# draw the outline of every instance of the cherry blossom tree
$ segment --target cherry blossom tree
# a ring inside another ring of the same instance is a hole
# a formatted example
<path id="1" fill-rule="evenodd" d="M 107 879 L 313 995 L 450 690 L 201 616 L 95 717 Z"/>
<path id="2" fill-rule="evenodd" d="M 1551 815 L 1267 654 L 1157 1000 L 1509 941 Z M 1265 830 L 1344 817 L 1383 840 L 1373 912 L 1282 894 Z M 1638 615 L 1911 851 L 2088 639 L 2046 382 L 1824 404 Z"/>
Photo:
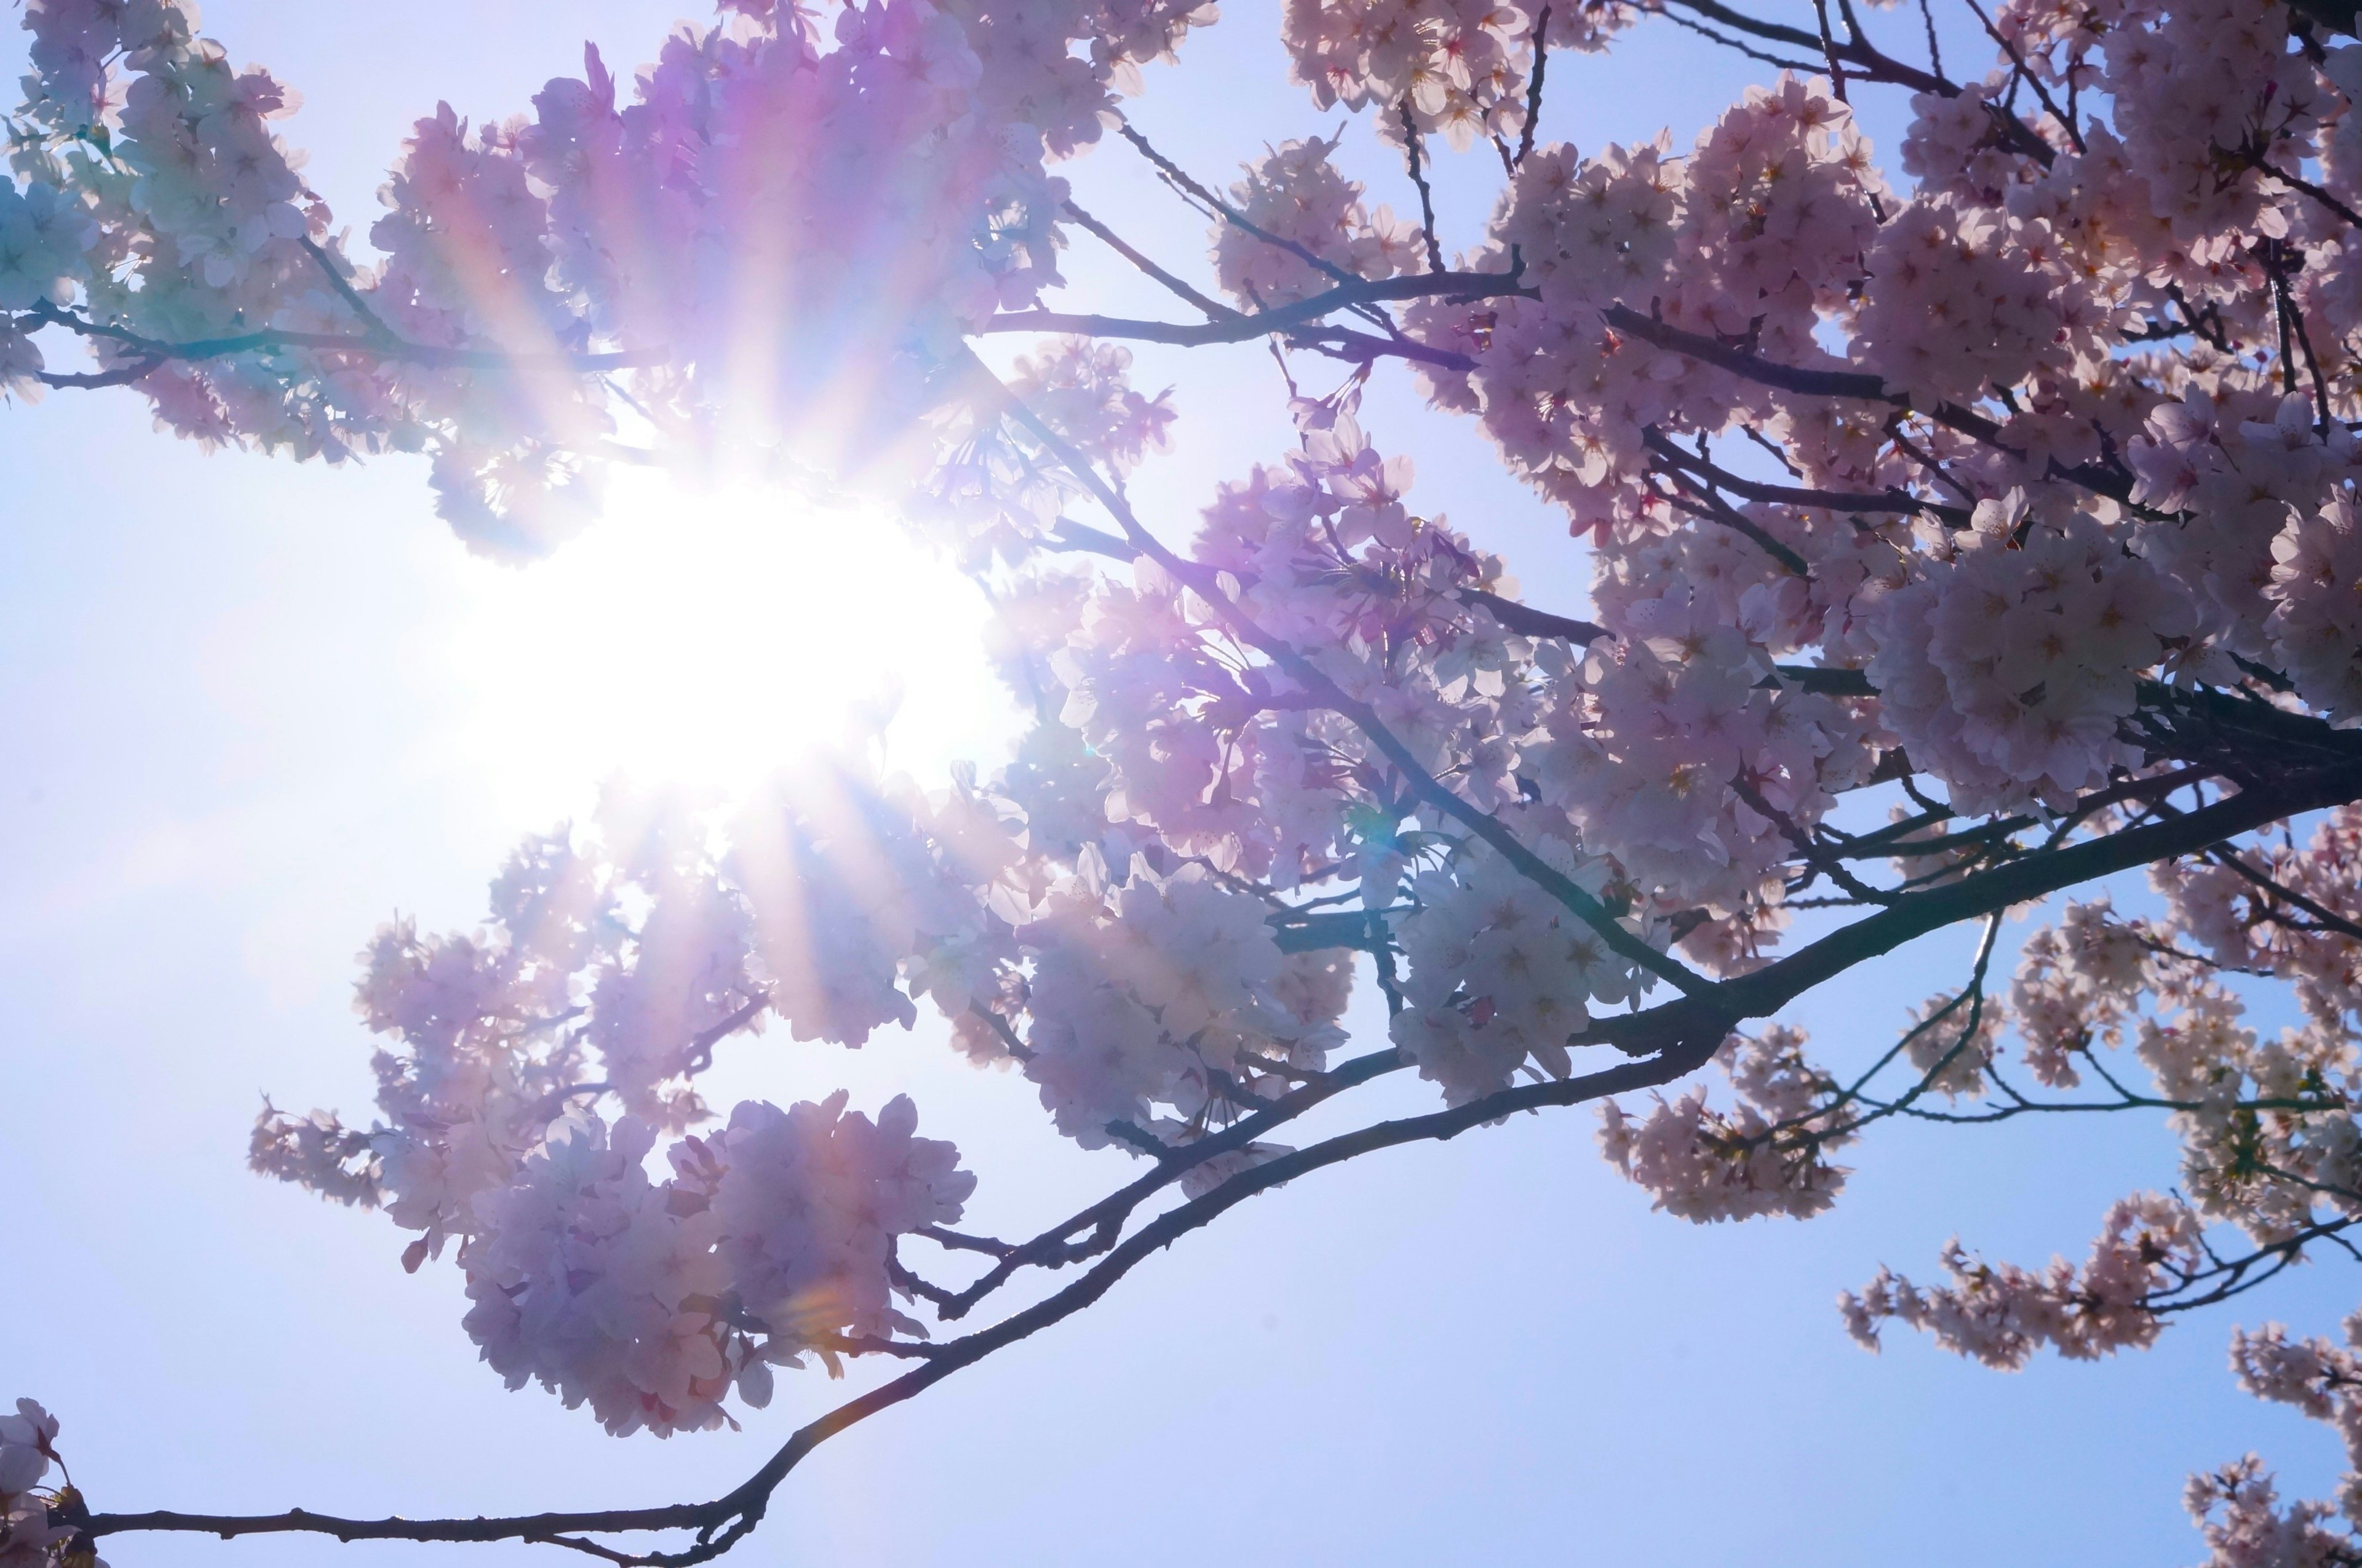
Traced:
<path id="1" fill-rule="evenodd" d="M 253 1166 L 393 1222 L 403 1268 L 458 1268 L 483 1361 L 624 1434 L 707 1430 L 769 1403 L 778 1376 L 895 1365 L 710 1500 L 467 1520 L 107 1511 L 72 1488 L 43 1408 L 0 1419 L 0 1564 L 87 1562 L 106 1538 L 148 1530 L 552 1544 L 622 1564 L 697 1563 L 743 1540 L 814 1446 L 1093 1304 L 1137 1264 L 1261 1191 L 1385 1148 L 1478 1130 L 1519 1110 L 1592 1104 L 1608 1163 L 1692 1222 L 1822 1212 L 1882 1122 L 2153 1115 L 2180 1142 L 2181 1186 L 2117 1202 L 2082 1264 L 1988 1262 L 1955 1240 L 1916 1280 L 1888 1271 L 1842 1298 L 1843 1325 L 1871 1348 L 1896 1322 L 1995 1367 L 2127 1350 L 2315 1256 L 2362 1253 L 2362 45 L 2340 0 L 1961 0 L 1967 15 L 1828 0 L 1766 15 L 1710 0 L 1288 0 L 1282 38 L 1312 108 L 1362 118 L 1400 161 L 1399 212 L 1346 172 L 1333 137 L 1281 142 L 1230 180 L 1172 161 L 1122 110 L 1216 14 L 1191 0 L 730 1 L 625 82 L 594 50 L 510 121 L 418 120 L 363 244 L 341 230 L 273 128 L 293 94 L 203 35 L 187 0 L 26 0 L 32 63 L 0 193 L 0 384 L 13 399 L 118 388 L 181 436 L 337 462 L 417 452 L 459 540 L 524 569 L 597 516 L 602 472 L 753 452 L 781 472 L 876 492 L 998 607 L 992 660 L 1033 715 L 1006 769 L 912 783 L 851 750 L 818 756 L 725 812 L 635 795 L 518 847 L 473 934 L 388 925 L 367 946 L 357 1005 L 378 1041 L 373 1114 L 263 1112 Z M 926 1008 L 975 1064 L 1022 1075 L 1058 1136 L 1131 1159 L 1133 1179 L 1015 1240 L 960 1229 L 977 1179 L 911 1101 L 706 1104 L 699 1078 L 738 1035 L 856 1045 Z M 2353 1468 L 2336 1498 L 2284 1501 L 2254 1455 L 2192 1480 L 2188 1499 L 2216 1564 L 2362 1562 L 2362 1313 L 2345 1345 L 2239 1329 L 2231 1359 L 2244 1386 L 2338 1428 Z M 1589 606 L 1535 606 L 1361 426 L 1370 378 L 1406 377 L 1565 516 L 1595 575 Z M 1268 448 L 1209 497 L 1189 540 L 1153 533 L 1125 489 L 1177 411 L 1130 385 L 1130 341 L 1277 357 Z M 1683 26 L 1763 73 L 1701 137 L 1578 149 L 1547 136 L 1549 62 L 1646 24 Z M 1919 936 L 1970 927 L 1974 961 L 1842 1072 L 1781 1010 Z M 1153 259 L 1073 200 L 1062 166 L 1127 158 L 1205 216 L 1207 251 Z M 1056 309 L 1064 250 L 1104 247 L 1172 297 L 1157 320 Z M 1291 1145 L 1289 1125 L 1396 1073 L 1431 1083 L 1435 1109 Z M 1440 169 L 1499 189 L 1482 244 L 1446 253 L 1431 184 Z M 1907 96 L 1908 134 L 1882 161 L 1853 120 L 1865 94 Z M 1341 1023 L 1357 984 L 1384 996 L 1387 1038 L 1352 1042 Z M 2058 893 L 2057 919 L 2006 955 L 2003 915 Z M 2299 1021 L 2270 1035 L 2249 1014 L 2275 983 Z"/>

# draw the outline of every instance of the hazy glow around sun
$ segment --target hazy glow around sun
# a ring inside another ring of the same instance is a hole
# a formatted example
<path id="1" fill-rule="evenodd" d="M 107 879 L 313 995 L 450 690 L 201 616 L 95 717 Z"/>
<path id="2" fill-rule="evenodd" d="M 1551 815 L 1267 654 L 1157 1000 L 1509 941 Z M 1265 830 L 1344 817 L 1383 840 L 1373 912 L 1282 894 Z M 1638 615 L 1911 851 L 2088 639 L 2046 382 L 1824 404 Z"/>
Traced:
<path id="1" fill-rule="evenodd" d="M 577 811 L 598 784 L 620 773 L 643 785 L 678 784 L 734 793 L 844 735 L 857 712 L 889 711 L 887 764 L 931 786 L 952 760 L 972 758 L 988 769 L 1005 756 L 1020 723 L 1018 708 L 985 661 L 983 637 L 991 612 L 981 591 L 948 563 L 916 547 L 891 516 L 872 509 L 823 507 L 776 488 L 686 489 L 655 475 L 629 473 L 613 482 L 603 518 L 546 559 L 521 569 L 467 562 L 463 621 L 447 643 L 469 697 L 449 762 L 480 775 L 505 812 L 550 814 Z"/>

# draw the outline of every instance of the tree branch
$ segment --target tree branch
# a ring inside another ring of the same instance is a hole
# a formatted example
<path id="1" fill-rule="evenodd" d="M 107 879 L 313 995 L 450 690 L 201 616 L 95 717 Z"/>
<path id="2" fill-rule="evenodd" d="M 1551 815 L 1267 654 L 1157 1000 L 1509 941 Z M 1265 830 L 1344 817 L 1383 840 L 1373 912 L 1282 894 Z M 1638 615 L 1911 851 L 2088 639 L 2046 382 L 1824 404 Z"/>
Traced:
<path id="1" fill-rule="evenodd" d="M 1061 210 L 1147 276 L 1213 319 L 1235 317 L 1241 313 L 1205 295 L 1124 241 L 1105 225 L 1070 199 L 1063 203 Z"/>
<path id="2" fill-rule="evenodd" d="M 355 1540 L 480 1542 L 512 1540 L 585 1550 L 629 1568 L 683 1568 L 718 1557 L 760 1523 L 778 1487 L 803 1459 L 835 1434 L 911 1398 L 946 1377 L 1092 1305 L 1140 1263 L 1250 1198 L 1307 1174 L 1376 1151 L 1417 1142 L 1444 1140 L 1521 1110 L 1584 1103 L 1672 1081 L 1701 1066 L 1721 1043 L 1718 1033 L 1645 1061 L 1628 1063 L 1582 1077 L 1513 1088 L 1454 1109 L 1372 1125 L 1265 1161 L 1150 1221 L 1071 1286 L 987 1329 L 937 1346 L 893 1343 L 923 1357 L 922 1364 L 808 1422 L 737 1488 L 708 1502 L 643 1508 L 464 1519 L 347 1518 L 297 1509 L 269 1516 L 201 1515 L 164 1510 L 81 1515 L 72 1521 L 92 1538 L 137 1532 L 204 1533 L 226 1539 L 259 1534 L 312 1533 Z M 695 1529 L 697 1543 L 683 1551 L 627 1553 L 560 1536 L 668 1530 Z"/>
<path id="3" fill-rule="evenodd" d="M 545 369 L 586 372 L 661 364 L 669 358 L 669 349 L 651 349 L 594 354 L 527 354 L 425 345 L 384 338 L 376 333 L 336 334 L 269 329 L 184 343 L 167 342 L 83 318 L 40 299 L 27 313 L 46 323 L 87 337 L 122 344 L 151 362 L 200 362 L 243 354 L 283 353 L 297 349 L 443 367 L 503 371 Z M 116 385 L 112 381 L 88 380 L 51 384 Z"/>

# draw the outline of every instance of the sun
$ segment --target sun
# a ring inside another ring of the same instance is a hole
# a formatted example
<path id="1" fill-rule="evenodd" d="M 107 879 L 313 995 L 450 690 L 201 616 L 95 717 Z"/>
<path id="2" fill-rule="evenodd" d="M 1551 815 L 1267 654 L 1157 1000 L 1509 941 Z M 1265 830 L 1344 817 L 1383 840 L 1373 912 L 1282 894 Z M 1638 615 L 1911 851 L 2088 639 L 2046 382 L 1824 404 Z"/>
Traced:
<path id="1" fill-rule="evenodd" d="M 928 783 L 958 758 L 988 767 L 1006 755 L 1021 722 L 1013 699 L 992 673 L 982 650 L 992 611 L 980 587 L 916 544 L 882 509 L 821 505 L 785 490 L 752 485 L 691 488 L 653 473 L 627 472 L 613 483 L 603 517 L 546 559 L 521 569 L 469 559 L 461 568 L 461 622 L 447 643 L 466 712 L 450 739 L 452 766 L 478 776 L 509 813 L 560 814 L 579 810 L 601 783 L 619 776 L 646 786 L 681 785 L 731 795 L 890 714 L 882 735 L 888 766 Z"/>

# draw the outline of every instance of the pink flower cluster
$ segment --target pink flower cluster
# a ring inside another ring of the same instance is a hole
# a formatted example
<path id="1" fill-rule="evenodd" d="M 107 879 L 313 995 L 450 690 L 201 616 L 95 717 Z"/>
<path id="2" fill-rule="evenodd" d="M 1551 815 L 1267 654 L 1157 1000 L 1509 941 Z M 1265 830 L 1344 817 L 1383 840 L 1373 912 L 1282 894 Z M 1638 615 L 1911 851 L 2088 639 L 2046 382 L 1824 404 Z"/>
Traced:
<path id="1" fill-rule="evenodd" d="M 2353 1560 L 2362 1512 L 2362 1361 L 2351 1347 L 2362 1342 L 2362 1320 L 2349 1319 L 2345 1326 L 2347 1345 L 2338 1345 L 2323 1338 L 2292 1339 L 2281 1325 L 2268 1324 L 2256 1333 L 2234 1331 L 2230 1360 L 2243 1387 L 2258 1397 L 2290 1406 L 2337 1430 L 2346 1450 L 2347 1468 L 2334 1502 L 2303 1500 L 2281 1507 L 2272 1477 L 2253 1453 L 2216 1472 L 2191 1477 L 2186 1501 L 2212 1551 L 2207 1568 L 2246 1568 L 2252 1563 L 2290 1568 L 2324 1568 Z"/>
<path id="2" fill-rule="evenodd" d="M 2037 1272 L 2009 1264 L 1989 1264 L 1971 1257 L 1954 1240 L 1941 1255 L 1950 1284 L 1923 1288 L 1884 1269 L 1862 1292 L 1841 1295 L 1839 1305 L 1849 1332 L 1868 1348 L 1877 1349 L 1882 1322 L 1892 1319 L 1930 1332 L 1945 1347 L 2001 1369 L 2021 1368 L 2037 1349 L 2047 1346 L 2072 1359 L 2088 1359 L 2151 1343 L 2162 1326 L 2149 1299 L 2202 1264 L 2200 1221 L 2187 1205 L 2158 1195 L 2144 1194 L 2114 1204 L 2086 1263 L 2079 1269 L 2060 1257 Z"/>
<path id="3" fill-rule="evenodd" d="M 1802 1055 L 1807 1036 L 1792 1027 L 1772 1024 L 1755 1036 L 1734 1034 L 1715 1058 L 1738 1098 L 1727 1111 L 1711 1105 L 1704 1088 L 1694 1088 L 1669 1103 L 1661 1096 L 1637 1123 L 1614 1099 L 1603 1103 L 1600 1142 L 1609 1162 L 1654 1198 L 1654 1208 L 1700 1224 L 1777 1214 L 1806 1219 L 1829 1208 L 1849 1172 L 1827 1160 L 1826 1154 L 1852 1141 L 1841 1108 L 1832 1101 L 1835 1085 Z"/>
<path id="4" fill-rule="evenodd" d="M 0 1568 L 105 1568 L 83 1541 L 80 1551 L 73 1551 L 80 1533 L 70 1524 L 51 1523 L 51 1508 L 70 1488 L 50 1488 L 41 1485 L 53 1464 L 61 1464 L 54 1443 L 59 1429 L 57 1419 L 33 1399 L 18 1398 L 12 1415 L 0 1416 Z"/>
<path id="5" fill-rule="evenodd" d="M 723 1399 L 732 1389 L 755 1408 L 769 1403 L 773 1366 L 800 1367 L 800 1353 L 815 1349 L 833 1365 L 841 1339 L 925 1331 L 892 1308 L 889 1266 L 896 1236 L 956 1220 L 975 1183 L 950 1143 L 913 1137 L 917 1111 L 906 1096 L 889 1101 L 877 1121 L 846 1110 L 842 1090 L 822 1104 L 740 1103 L 723 1131 L 672 1145 L 670 1179 L 652 1183 L 644 1165 L 657 1131 L 628 1115 L 610 1129 L 594 1115 L 560 1121 L 502 1187 L 476 1198 L 475 1227 L 460 1254 L 471 1306 L 464 1323 L 488 1363 L 513 1389 L 535 1378 L 573 1408 L 586 1402 L 610 1432 L 695 1430 L 723 1423 Z"/>
<path id="6" fill-rule="evenodd" d="M 1379 280 L 1418 270 L 1423 263 L 1418 224 L 1397 217 L 1390 206 L 1364 207 L 1362 183 L 1346 178 L 1330 160 L 1340 143 L 1316 138 L 1286 143 L 1245 167 L 1245 177 L 1230 190 L 1231 206 L 1259 230 L 1297 247 L 1334 271 L 1323 271 L 1297 250 L 1274 244 L 1227 220 L 1215 224 L 1211 257 L 1222 290 L 1246 305 L 1264 309 L 1291 304 L 1334 288 L 1339 276 Z"/>
<path id="7" fill-rule="evenodd" d="M 1296 77 L 1319 106 L 1376 110 L 1383 136 L 1400 141 L 1406 116 L 1421 134 L 1440 132 L 1462 151 L 1481 138 L 1515 138 L 1525 123 L 1528 77 L 1536 67 L 1537 30 L 1548 17 L 1548 46 L 1596 51 L 1634 19 L 1637 8 L 1619 0 L 1562 0 L 1543 8 L 1500 0 L 1349 0 L 1342 4 L 1289 0 L 1282 29 Z"/>

